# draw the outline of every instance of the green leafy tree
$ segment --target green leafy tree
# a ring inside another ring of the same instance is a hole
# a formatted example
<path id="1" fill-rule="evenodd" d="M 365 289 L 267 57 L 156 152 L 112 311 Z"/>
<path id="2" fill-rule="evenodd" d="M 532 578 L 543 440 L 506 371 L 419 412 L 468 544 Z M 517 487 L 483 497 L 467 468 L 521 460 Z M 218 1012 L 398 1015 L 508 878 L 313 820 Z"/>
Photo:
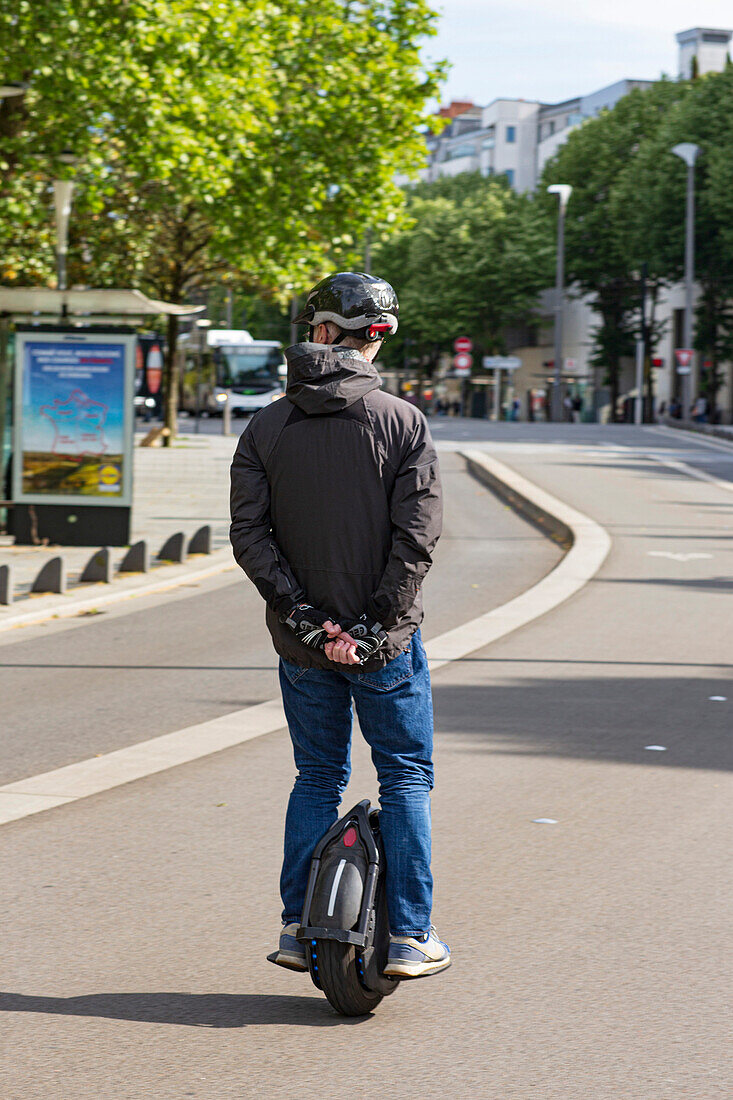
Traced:
<path id="1" fill-rule="evenodd" d="M 157 297 L 179 303 L 196 290 L 229 277 L 283 302 L 341 260 L 350 259 L 369 225 L 380 233 L 399 221 L 403 195 L 392 181 L 397 171 L 416 169 L 425 153 L 420 127 L 430 98 L 435 94 L 443 67 L 423 65 L 418 47 L 434 27 L 435 15 L 423 0 L 365 0 L 358 4 L 324 0 L 317 5 L 296 0 L 119 0 L 102 6 L 92 0 L 57 0 L 53 36 L 46 34 L 43 79 L 37 82 L 38 55 L 29 45 L 41 22 L 38 5 L 22 3 L 21 44 L 7 63 L 13 76 L 33 75 L 7 177 L 26 181 L 25 209 L 34 211 L 39 197 L 26 186 L 36 171 L 29 150 L 40 147 L 58 153 L 51 134 L 64 133 L 80 159 L 69 267 L 70 280 L 95 285 L 135 284 Z M 173 430 L 177 405 L 176 318 L 169 320 L 166 370 L 166 421 Z M 53 263 L 46 245 L 45 268 L 22 266 L 24 276 L 48 277 Z M 82 106 L 74 103 L 78 72 L 85 74 Z M 43 254 L 43 239 L 22 239 Z M 65 126 L 63 103 L 75 122 Z M 53 126 L 47 116 L 47 104 L 53 104 Z"/>
<path id="2" fill-rule="evenodd" d="M 629 181 L 643 144 L 657 133 L 674 103 L 686 92 L 687 86 L 662 80 L 648 89 L 634 89 L 611 109 L 586 122 L 571 134 L 552 160 L 546 165 L 537 200 L 550 204 L 544 190 L 551 183 L 568 183 L 573 187 L 566 218 L 566 270 L 568 282 L 588 300 L 600 319 L 594 331 L 593 363 L 605 372 L 610 386 L 612 415 L 615 419 L 620 388 L 621 359 L 633 354 L 635 338 L 639 330 L 639 282 L 643 263 L 648 259 L 642 233 L 632 236 L 627 225 L 634 212 L 634 194 L 623 197 L 616 189 L 633 191 Z M 653 266 L 649 277 L 652 290 L 657 293 L 663 276 Z"/>
<path id="3" fill-rule="evenodd" d="M 400 300 L 401 324 L 385 360 L 395 362 L 413 351 L 433 367 L 440 351 L 449 349 L 456 335 L 465 334 L 473 337 L 477 355 L 505 350 L 506 328 L 532 320 L 538 293 L 551 279 L 554 246 L 549 219 L 528 196 L 514 193 L 503 178 L 484 178 L 477 174 L 465 174 L 420 185 L 409 195 L 407 211 L 411 224 L 375 248 L 374 269 L 395 284 Z"/>
<path id="4" fill-rule="evenodd" d="M 730 182 L 733 165 L 733 69 L 727 66 L 723 72 L 700 76 L 690 84 L 679 86 L 681 92 L 669 107 L 655 133 L 648 136 L 621 175 L 614 190 L 617 210 L 623 217 L 623 238 L 632 266 L 645 258 L 648 262 L 654 288 L 679 282 L 684 274 L 686 165 L 670 151 L 679 142 L 695 142 L 701 149 L 695 168 L 695 275 L 699 290 L 695 319 L 694 345 L 710 364 L 701 375 L 701 390 L 708 398 L 714 414 L 722 378 L 722 364 L 733 357 L 733 209 Z"/>

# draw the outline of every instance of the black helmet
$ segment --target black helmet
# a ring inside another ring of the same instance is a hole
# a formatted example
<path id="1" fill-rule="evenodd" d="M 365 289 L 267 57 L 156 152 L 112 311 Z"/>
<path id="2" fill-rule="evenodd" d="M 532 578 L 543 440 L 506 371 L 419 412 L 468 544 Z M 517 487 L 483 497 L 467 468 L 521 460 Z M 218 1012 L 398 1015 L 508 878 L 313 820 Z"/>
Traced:
<path id="1" fill-rule="evenodd" d="M 375 341 L 397 331 L 399 308 L 396 294 L 390 283 L 366 273 L 340 272 L 324 278 L 309 292 L 304 309 L 295 319 L 295 323 L 305 323 L 312 327 L 324 322 L 332 321 L 342 329 L 369 341 Z"/>

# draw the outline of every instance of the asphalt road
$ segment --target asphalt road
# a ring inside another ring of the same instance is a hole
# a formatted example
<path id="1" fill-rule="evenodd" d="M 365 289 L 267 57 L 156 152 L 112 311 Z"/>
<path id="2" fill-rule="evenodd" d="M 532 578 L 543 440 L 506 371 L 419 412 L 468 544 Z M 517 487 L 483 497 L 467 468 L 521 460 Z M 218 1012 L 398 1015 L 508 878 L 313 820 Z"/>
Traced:
<path id="1" fill-rule="evenodd" d="M 266 631 L 261 597 L 237 568 L 230 573 L 181 588 L 170 594 L 120 603 L 95 617 L 53 622 L 0 636 L 0 697 L 2 701 L 3 736 L 0 745 L 1 784 L 153 737 L 273 698 L 278 692 L 275 654 Z M 426 587 L 427 620 L 423 629 L 426 638 L 452 628 L 522 592 L 554 566 L 561 552 L 489 493 L 466 472 L 465 463 L 457 454 L 445 453 L 441 465 L 446 501 L 445 528 Z"/>
<path id="2" fill-rule="evenodd" d="M 448 422 L 437 429 L 455 508 L 433 577 L 428 632 L 439 633 L 525 588 L 553 563 L 555 550 L 462 473 L 455 443 L 478 445 L 607 527 L 614 543 L 598 576 L 568 602 L 531 625 L 435 673 L 437 783 L 434 798 L 435 924 L 454 950 L 454 966 L 442 976 L 402 988 L 371 1017 L 344 1023 L 302 976 L 278 971 L 263 960 L 278 931 L 277 883 L 282 816 L 292 776 L 287 734 L 282 731 L 141 781 L 2 827 L 5 990 L 0 996 L 7 1046 L 1 1095 L 11 1100 L 100 1097 L 112 1100 L 317 1096 L 541 1098 L 545 1100 L 705 1100 L 733 1094 L 729 1020 L 733 726 L 733 568 L 733 449 L 648 430 Z M 29 724 L 6 757 L 12 770 L 47 767 L 270 696 L 272 661 L 255 619 L 221 615 L 246 589 L 222 586 L 105 620 L 35 632 L 0 648 L 31 702 L 11 696 L 16 717 L 30 723 L 36 699 L 55 734 Z M 166 670 L 84 669 L 88 662 L 145 665 L 173 638 L 196 657 L 155 659 Z M 357 745 L 351 800 L 376 793 L 367 754 Z M 230 657 L 238 642 L 253 675 Z"/>

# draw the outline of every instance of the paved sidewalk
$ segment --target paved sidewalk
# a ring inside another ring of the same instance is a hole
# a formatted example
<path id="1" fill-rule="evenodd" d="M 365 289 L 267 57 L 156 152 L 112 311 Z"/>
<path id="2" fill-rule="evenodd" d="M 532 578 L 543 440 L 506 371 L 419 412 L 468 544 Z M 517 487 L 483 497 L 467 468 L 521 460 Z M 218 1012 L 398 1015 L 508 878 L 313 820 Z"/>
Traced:
<path id="1" fill-rule="evenodd" d="M 265 962 L 279 927 L 277 889 L 284 809 L 294 770 L 288 734 L 280 730 L 234 748 L 3 827 L 4 986 L 0 1001 L 8 1058 L 3 1100 L 97 1099 L 220 1100 L 379 1096 L 381 1100 L 534 1100 L 731 1100 L 733 1079 L 728 1019 L 731 983 L 729 842 L 733 797 L 730 580 L 733 454 L 698 449 L 698 441 L 648 431 L 478 424 L 473 442 L 605 527 L 614 539 L 610 555 L 595 578 L 570 600 L 522 629 L 439 670 L 434 678 L 437 780 L 433 800 L 436 925 L 454 949 L 454 966 L 439 978 L 406 984 L 370 1017 L 341 1021 L 307 979 Z M 242 583 L 163 606 L 157 613 L 97 621 L 46 639 L 13 641 L 4 654 L 18 699 L 3 741 L 39 769 L 111 749 L 133 728 L 137 740 L 210 715 L 254 704 L 274 686 L 274 664 L 255 590 Z M 430 619 L 441 631 L 474 616 L 523 567 L 538 538 L 482 488 L 467 482 L 451 452 L 468 446 L 457 424 L 442 430 L 448 500 L 459 508 L 428 579 Z M 376 791 L 367 747 L 356 737 L 346 807 Z"/>
<path id="2" fill-rule="evenodd" d="M 209 523 L 212 528 L 212 543 L 214 550 L 227 546 L 229 519 L 228 507 L 229 467 L 238 436 L 180 434 L 171 448 L 138 446 L 144 434 L 136 434 L 134 454 L 134 499 L 132 521 L 132 541 L 148 539 L 152 563 L 167 537 L 182 530 L 188 538 L 201 526 Z M 14 546 L 11 536 L 0 536 L 0 565 L 12 564 L 17 599 L 29 594 L 30 586 L 44 563 L 60 553 L 66 561 L 68 584 L 74 584 L 93 552 L 100 548 L 101 542 L 86 547 Z M 125 547 L 111 549 L 115 570 L 126 553 Z"/>

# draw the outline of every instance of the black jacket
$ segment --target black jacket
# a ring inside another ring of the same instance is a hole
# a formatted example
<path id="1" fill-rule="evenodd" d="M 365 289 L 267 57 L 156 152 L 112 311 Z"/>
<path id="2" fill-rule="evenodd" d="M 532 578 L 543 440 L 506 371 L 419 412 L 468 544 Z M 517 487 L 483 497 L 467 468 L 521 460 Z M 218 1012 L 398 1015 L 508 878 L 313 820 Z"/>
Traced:
<path id="1" fill-rule="evenodd" d="M 288 661 L 307 667 L 335 668 L 323 653 L 306 648 L 278 618 L 301 600 L 340 618 L 368 613 L 384 625 L 390 639 L 364 668 L 376 669 L 404 650 L 422 619 L 421 584 L 431 564 L 431 554 L 442 529 L 442 499 L 437 458 L 424 415 L 411 405 L 380 390 L 378 370 L 353 349 L 306 343 L 287 348 L 288 376 L 286 396 L 256 414 L 242 434 L 231 467 L 231 539 L 235 558 L 267 602 L 266 620 L 277 652 Z"/>

